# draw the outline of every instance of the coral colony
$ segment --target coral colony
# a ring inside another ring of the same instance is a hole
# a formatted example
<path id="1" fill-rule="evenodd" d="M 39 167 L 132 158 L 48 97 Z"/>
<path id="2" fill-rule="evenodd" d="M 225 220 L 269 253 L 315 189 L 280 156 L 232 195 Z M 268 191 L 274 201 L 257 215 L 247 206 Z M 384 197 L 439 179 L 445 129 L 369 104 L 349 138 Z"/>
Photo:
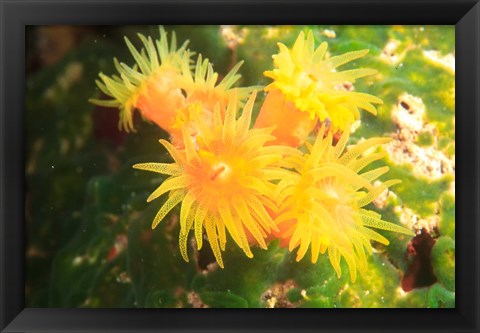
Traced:
<path id="1" fill-rule="evenodd" d="M 235 242 L 249 258 L 253 257 L 251 246 L 267 249 L 271 240 L 280 239 L 280 244 L 295 252 L 298 262 L 310 251 L 312 263 L 316 263 L 320 254 L 326 254 L 339 278 L 341 274 L 340 264 L 342 257 L 347 264 L 352 282 L 367 269 L 367 255 L 372 254 L 371 240 L 387 245 L 388 241 L 378 230 L 414 235 L 411 230 L 383 220 L 379 214 L 364 207 L 400 180 L 377 180 L 388 172 L 387 166 L 362 171 L 373 162 L 386 156 L 376 148 L 387 142 L 389 138 L 369 138 L 347 147 L 352 124 L 360 119 L 360 109 L 375 115 L 381 100 L 375 96 L 346 89 L 342 85 L 376 73 L 373 69 L 340 70 L 342 65 L 366 55 L 368 50 L 353 51 L 340 55 L 328 56 L 326 41 L 315 48 L 312 32 L 300 33 L 291 49 L 279 42 L 279 53 L 272 56 L 274 69 L 263 74 L 273 81 L 264 88 L 266 96 L 253 125 L 252 118 L 258 87 L 233 87 L 239 79 L 240 62 L 220 81 L 210 62 L 187 49 L 188 41 L 178 48 L 174 32 L 169 43 L 165 30 L 161 26 L 159 41 L 139 35 L 144 47 L 139 52 L 127 38 L 126 43 L 136 62 L 133 68 L 114 59 L 118 74 L 111 77 L 101 74 L 97 85 L 110 100 L 92 100 L 94 104 L 118 108 L 120 112 L 120 127 L 127 131 L 134 130 L 132 113 L 137 109 L 144 119 L 154 123 L 169 133 L 171 141 L 159 140 L 173 159 L 172 163 L 135 163 L 134 168 L 163 174 L 169 177 L 147 198 L 148 203 L 162 196 L 168 196 L 153 220 L 152 228 L 156 227 L 175 206 L 180 205 L 179 220 L 180 225 L 179 244 L 181 255 L 188 262 L 188 238 L 192 230 L 199 250 L 206 235 L 219 267 L 224 267 L 222 256 L 227 240 Z"/>

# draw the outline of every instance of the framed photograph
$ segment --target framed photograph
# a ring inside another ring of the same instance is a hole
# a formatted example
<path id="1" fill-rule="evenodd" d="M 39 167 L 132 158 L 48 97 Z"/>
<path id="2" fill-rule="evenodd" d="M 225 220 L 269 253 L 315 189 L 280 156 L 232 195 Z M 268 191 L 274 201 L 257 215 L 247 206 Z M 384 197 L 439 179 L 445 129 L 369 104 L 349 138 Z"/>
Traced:
<path id="1" fill-rule="evenodd" d="M 380 3 L 369 1 L 266 1 L 260 2 L 190 1 L 1 1 L 1 111 L 0 116 L 1 332 L 100 331 L 251 331 L 406 332 L 479 332 L 479 154 L 480 6 L 477 1 L 405 1 Z"/>

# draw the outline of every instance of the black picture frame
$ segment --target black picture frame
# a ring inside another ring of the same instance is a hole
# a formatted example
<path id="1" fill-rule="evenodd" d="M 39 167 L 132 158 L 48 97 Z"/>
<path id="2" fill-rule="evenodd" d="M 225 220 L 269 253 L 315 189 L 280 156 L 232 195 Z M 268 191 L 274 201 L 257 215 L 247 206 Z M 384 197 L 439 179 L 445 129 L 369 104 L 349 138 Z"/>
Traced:
<path id="1" fill-rule="evenodd" d="M 29 332 L 158 331 L 163 332 L 206 331 L 253 331 L 300 332 L 304 331 L 335 332 L 365 332 L 380 331 L 411 332 L 479 332 L 479 258 L 480 241 L 479 226 L 479 144 L 480 4 L 476 1 L 355 1 L 351 0 L 323 1 L 251 1 L 201 0 L 161 1 L 107 0 L 92 1 L 18 0 L 0 0 L 1 47 L 0 88 L 1 107 L 0 118 L 0 232 L 1 285 L 0 324 L 1 332 Z M 159 24 L 165 24 L 354 24 L 448 24 L 456 26 L 456 141 L 457 195 L 456 206 L 456 284 L 456 309 L 277 309 L 235 310 L 210 309 L 206 310 L 182 309 L 53 309 L 25 308 L 24 303 L 24 128 L 23 117 L 25 82 L 25 26 L 54 24 L 89 25 Z"/>

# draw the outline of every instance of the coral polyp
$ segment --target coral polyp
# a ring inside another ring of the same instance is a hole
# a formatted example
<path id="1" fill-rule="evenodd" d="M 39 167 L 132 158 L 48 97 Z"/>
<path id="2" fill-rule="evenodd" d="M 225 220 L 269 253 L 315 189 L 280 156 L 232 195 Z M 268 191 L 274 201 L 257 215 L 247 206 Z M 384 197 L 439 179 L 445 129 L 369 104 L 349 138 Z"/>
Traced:
<path id="1" fill-rule="evenodd" d="M 169 46 L 166 31 L 160 26 L 160 40 L 153 41 L 151 37 L 147 38 L 141 34 L 137 34 L 145 47 L 139 52 L 125 36 L 125 41 L 136 62 L 135 66 L 131 67 L 114 59 L 115 66 L 119 74 L 109 77 L 103 73 L 99 74 L 101 80 L 96 81 L 97 85 L 102 92 L 112 99 L 107 100 L 93 99 L 89 100 L 95 104 L 108 107 L 114 107 L 120 109 L 120 116 L 119 127 L 127 131 L 134 130 L 133 119 L 133 113 L 135 109 L 139 109 L 143 117 L 157 124 L 165 130 L 170 130 L 175 118 L 175 111 L 179 108 L 184 106 L 185 102 L 178 82 L 181 75 L 182 61 L 189 63 L 190 59 L 185 59 L 184 54 L 189 41 L 184 42 L 182 46 L 178 48 L 174 32 Z"/>
<path id="2" fill-rule="evenodd" d="M 234 84 L 239 80 L 241 76 L 238 72 L 244 61 L 238 62 L 219 82 L 219 74 L 213 70 L 213 66 L 207 59 L 203 59 L 201 54 L 198 55 L 197 62 L 192 74 L 190 63 L 190 53 L 185 51 L 182 66 L 182 75 L 179 80 L 178 85 L 182 90 L 185 96 L 185 102 L 184 106 L 176 110 L 175 120 L 170 132 L 174 146 L 182 146 L 182 135 L 181 130 L 184 126 L 191 137 L 197 136 L 200 128 L 196 125 L 199 121 L 207 123 L 210 128 L 213 118 L 214 108 L 218 105 L 223 113 L 229 101 L 235 93 L 241 106 L 256 87 L 251 87 L 233 88 Z"/>
<path id="3" fill-rule="evenodd" d="M 318 120 L 322 122 L 328 119 L 333 132 L 344 130 L 360 117 L 359 109 L 363 109 L 373 114 L 377 112 L 375 104 L 381 104 L 383 100 L 368 94 L 345 90 L 341 86 L 346 83 L 354 83 L 357 79 L 375 74 L 376 70 L 363 68 L 341 71 L 337 71 L 338 67 L 365 56 L 369 50 L 360 50 L 326 58 L 328 44 L 324 42 L 315 50 L 313 34 L 309 31 L 306 38 L 303 32 L 300 33 L 292 48 L 288 49 L 283 43 L 278 43 L 280 52 L 273 56 L 275 68 L 263 74 L 273 80 L 265 89 L 269 94 L 274 94 L 284 103 L 291 102 L 299 112 L 306 112 L 311 120 Z M 284 110 L 265 106 L 259 115 L 258 126 L 270 126 L 275 121 L 281 119 L 281 115 L 274 117 L 270 113 L 282 112 Z M 297 133 L 290 133 L 286 130 L 277 132 L 279 136 L 292 136 L 292 145 L 299 145 L 295 142 L 303 143 L 304 137 L 299 138 Z M 302 120 L 300 124 L 303 128 L 308 121 Z M 290 127 L 292 131 L 296 131 L 295 127 Z M 296 116 L 306 118 L 301 114 Z M 280 103 L 272 103 L 273 106 Z"/>
<path id="4" fill-rule="evenodd" d="M 186 51 L 182 65 L 182 78 L 178 85 L 185 91 L 186 97 L 188 102 L 200 101 L 204 108 L 209 109 L 213 114 L 213 109 L 216 104 L 220 102 L 220 109 L 223 110 L 227 105 L 231 95 L 235 93 L 239 101 L 244 103 L 256 87 L 251 87 L 233 88 L 234 84 L 237 83 L 241 76 L 238 71 L 244 62 L 240 61 L 226 74 L 219 83 L 219 74 L 213 70 L 213 66 L 207 59 L 203 59 L 201 54 L 198 56 L 196 66 L 194 67 L 193 74 L 189 64 L 190 55 Z"/>
<path id="5" fill-rule="evenodd" d="M 362 274 L 367 270 L 366 254 L 373 254 L 370 239 L 386 245 L 390 242 L 372 228 L 414 235 L 410 230 L 390 222 L 383 221 L 380 215 L 364 207 L 370 203 L 389 187 L 400 182 L 399 180 L 386 180 L 378 186 L 372 186 L 373 182 L 388 171 L 388 167 L 382 167 L 364 172 L 360 172 L 371 163 L 386 155 L 382 153 L 363 154 L 368 150 L 389 141 L 389 138 L 371 138 L 356 144 L 345 151 L 345 147 L 349 137 L 349 131 L 345 131 L 335 147 L 332 143 L 332 133 L 330 132 L 324 137 L 326 126 L 322 126 L 313 145 L 308 145 L 309 152 L 303 156 L 289 156 L 289 163 L 297 172 L 288 175 L 279 182 L 276 192 L 280 203 L 279 214 L 275 220 L 279 225 L 284 224 L 277 235 L 281 238 L 287 240 L 290 252 L 298 247 L 296 261 L 303 259 L 310 246 L 312 263 L 316 263 L 319 255 L 328 251 L 329 259 L 339 278 L 341 274 L 340 261 L 342 257 L 347 262 L 352 282 L 356 280 L 357 270 Z"/>
<path id="6" fill-rule="evenodd" d="M 188 262 L 187 241 L 189 232 L 193 228 L 198 248 L 202 247 L 204 230 L 205 231 L 218 264 L 223 267 L 221 251 L 225 250 L 227 232 L 248 257 L 253 257 L 248 240 L 250 235 L 261 248 L 267 247 L 264 239 L 276 226 L 266 209 L 277 210 L 272 200 L 275 190 L 274 180 L 282 179 L 288 172 L 277 165 L 283 157 L 297 152 L 290 147 L 278 146 L 265 146 L 266 142 L 274 138 L 270 135 L 272 129 L 250 129 L 251 116 L 256 93 L 253 93 L 244 108 L 241 116 L 236 120 L 237 99 L 236 94 L 231 98 L 226 109 L 224 117 L 219 106 L 214 109 L 212 127 L 201 121 L 197 123 L 201 131 L 194 139 L 183 129 L 185 149 L 179 150 L 165 140 L 159 140 L 175 160 L 172 164 L 153 163 L 135 164 L 134 168 L 170 175 L 149 197 L 148 202 L 168 192 L 170 195 L 155 217 L 152 225 L 153 229 L 176 205 L 181 203 L 180 214 L 180 250 L 184 259 Z"/>

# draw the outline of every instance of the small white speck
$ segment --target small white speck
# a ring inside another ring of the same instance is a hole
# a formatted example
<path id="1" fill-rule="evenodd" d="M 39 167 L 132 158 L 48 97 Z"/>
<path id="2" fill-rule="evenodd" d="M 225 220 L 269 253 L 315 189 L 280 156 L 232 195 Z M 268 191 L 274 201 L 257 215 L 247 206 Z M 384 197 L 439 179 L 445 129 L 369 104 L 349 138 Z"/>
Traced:
<path id="1" fill-rule="evenodd" d="M 52 165 L 51 168 L 54 169 L 54 165 Z"/>
<path id="2" fill-rule="evenodd" d="M 328 38 L 335 38 L 336 36 L 336 35 L 335 31 L 327 29 L 326 29 L 321 32 L 323 36 L 327 37 Z"/>
<path id="3" fill-rule="evenodd" d="M 73 263 L 74 266 L 77 266 L 82 263 L 84 258 L 80 256 L 78 256 L 74 258 Z"/>

